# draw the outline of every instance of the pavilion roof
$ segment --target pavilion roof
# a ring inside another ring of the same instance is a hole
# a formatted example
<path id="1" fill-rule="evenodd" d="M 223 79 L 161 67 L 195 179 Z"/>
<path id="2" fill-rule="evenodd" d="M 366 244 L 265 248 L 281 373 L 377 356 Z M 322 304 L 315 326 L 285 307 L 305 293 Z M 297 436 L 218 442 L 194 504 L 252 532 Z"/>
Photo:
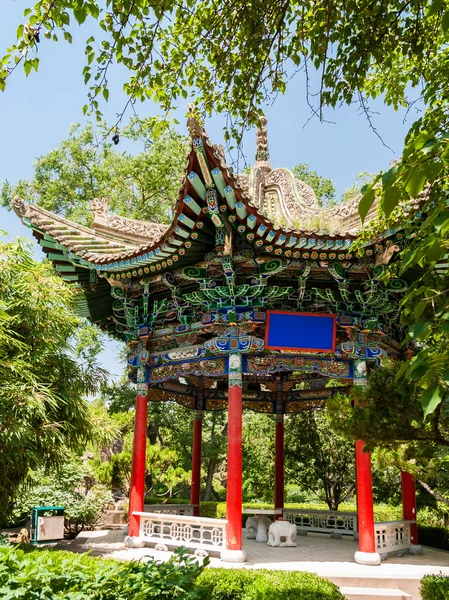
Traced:
<path id="1" fill-rule="evenodd" d="M 60 251 L 68 259 L 82 267 L 109 272 L 122 272 L 135 266 L 154 266 L 159 270 L 165 270 L 178 264 L 195 262 L 197 255 L 215 247 L 215 231 L 213 225 L 218 223 L 226 229 L 233 228 L 236 234 L 259 253 L 299 258 L 301 251 L 325 253 L 339 253 L 335 258 L 342 260 L 348 258 L 348 248 L 362 226 L 357 212 L 359 197 L 329 209 L 321 209 L 311 188 L 303 182 L 298 181 L 288 169 L 270 169 L 267 139 L 264 117 L 258 130 L 256 162 L 249 175 L 235 175 L 225 162 L 222 148 L 211 143 L 209 137 L 194 118 L 190 116 L 188 124 L 192 139 L 183 180 L 173 211 L 171 226 L 130 219 L 109 213 L 106 199 L 95 199 L 92 203 L 93 218 L 92 227 L 85 227 L 35 205 L 28 205 L 18 198 L 14 199 L 13 208 L 26 224 L 30 225 L 39 239 L 51 243 L 43 249 Z M 374 206 L 369 216 L 376 212 Z"/>

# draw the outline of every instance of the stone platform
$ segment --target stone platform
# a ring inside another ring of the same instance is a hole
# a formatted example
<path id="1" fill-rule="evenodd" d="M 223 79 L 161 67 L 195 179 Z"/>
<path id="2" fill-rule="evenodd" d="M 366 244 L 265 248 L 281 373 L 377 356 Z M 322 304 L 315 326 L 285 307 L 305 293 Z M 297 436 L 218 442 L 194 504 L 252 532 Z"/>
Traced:
<path id="1" fill-rule="evenodd" d="M 211 557 L 211 565 L 226 568 L 240 568 L 292 570 L 313 572 L 338 584 L 348 600 L 378 600 L 385 598 L 420 600 L 419 587 L 421 578 L 426 574 L 443 572 L 449 576 L 449 552 L 424 547 L 423 555 L 412 556 L 407 554 L 401 557 L 391 557 L 380 565 L 375 567 L 359 565 L 353 562 L 353 556 L 358 544 L 351 538 L 334 539 L 322 534 L 311 534 L 297 538 L 298 546 L 293 548 L 274 548 L 252 540 L 244 539 L 244 548 L 247 553 L 247 562 L 243 564 L 223 563 L 219 558 Z M 123 546 L 124 530 L 98 530 L 80 533 L 75 540 L 61 542 L 57 547 L 81 553 L 90 551 L 93 556 L 103 556 L 120 560 L 145 560 L 147 556 L 164 562 L 172 553 L 157 551 L 149 547 L 138 549 L 130 549 Z"/>

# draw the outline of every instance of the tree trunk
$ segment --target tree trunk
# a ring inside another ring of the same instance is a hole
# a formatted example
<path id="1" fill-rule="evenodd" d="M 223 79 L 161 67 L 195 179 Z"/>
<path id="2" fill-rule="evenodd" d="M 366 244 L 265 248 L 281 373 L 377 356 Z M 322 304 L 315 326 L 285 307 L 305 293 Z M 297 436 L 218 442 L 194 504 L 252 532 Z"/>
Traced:
<path id="1" fill-rule="evenodd" d="M 449 499 L 444 497 L 436 491 L 431 488 L 428 484 L 418 479 L 416 481 L 427 491 L 437 499 L 447 505 L 449 505 Z"/>
<path id="2" fill-rule="evenodd" d="M 211 490 L 214 497 L 217 502 L 222 502 L 222 500 L 219 495 L 216 491 L 212 485 L 211 486 Z"/>
<path id="3" fill-rule="evenodd" d="M 213 476 L 215 472 L 217 460 L 215 457 L 209 459 L 206 483 L 204 494 L 204 501 L 209 501 L 212 489 Z"/>

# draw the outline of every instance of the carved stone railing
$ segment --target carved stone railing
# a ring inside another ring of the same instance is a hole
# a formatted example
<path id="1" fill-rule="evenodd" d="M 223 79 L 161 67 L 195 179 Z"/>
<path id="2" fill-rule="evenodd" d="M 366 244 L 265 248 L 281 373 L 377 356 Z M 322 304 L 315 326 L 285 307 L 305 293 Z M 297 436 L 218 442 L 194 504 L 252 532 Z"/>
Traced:
<path id="1" fill-rule="evenodd" d="M 376 549 L 379 554 L 387 554 L 391 552 L 403 550 L 408 550 L 411 545 L 411 524 L 415 523 L 415 521 L 393 521 L 391 522 L 385 522 L 375 523 L 374 527 L 375 531 Z"/>
<path id="2" fill-rule="evenodd" d="M 287 509 L 283 509 L 283 517 L 296 525 L 298 532 L 308 532 L 329 533 L 332 535 L 355 535 L 357 532 L 357 512 L 348 512 L 317 510 Z"/>
<path id="3" fill-rule="evenodd" d="M 193 515 L 193 509 L 198 505 L 188 504 L 165 504 L 151 505 L 145 504 L 144 506 L 145 512 L 154 513 L 169 514 L 173 514 L 189 516 Z"/>
<path id="4" fill-rule="evenodd" d="M 135 512 L 133 514 L 140 517 L 140 538 L 149 543 L 167 546 L 183 546 L 187 548 L 209 551 L 216 551 L 221 552 L 226 546 L 226 519 L 220 519 L 157 513 Z"/>

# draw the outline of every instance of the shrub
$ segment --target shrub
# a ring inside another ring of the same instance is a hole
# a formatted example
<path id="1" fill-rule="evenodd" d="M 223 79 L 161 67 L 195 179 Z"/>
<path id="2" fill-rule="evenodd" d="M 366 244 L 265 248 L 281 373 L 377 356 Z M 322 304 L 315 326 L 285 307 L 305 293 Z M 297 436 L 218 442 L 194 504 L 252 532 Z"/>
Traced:
<path id="1" fill-rule="evenodd" d="M 424 576 L 421 582 L 420 592 L 422 600 L 449 600 L 449 578 L 441 573 L 436 575 L 428 575 Z"/>
<path id="2" fill-rule="evenodd" d="M 204 570 L 198 579 L 197 583 L 203 587 L 201 598 L 209 600 L 240 600 L 243 596 L 245 589 L 260 575 L 261 571 L 250 570 L 246 569 L 231 569 L 212 568 Z"/>
<path id="3" fill-rule="evenodd" d="M 336 585 L 311 573 L 284 571 L 252 570 L 239 569 L 208 569 L 202 573 L 197 582 L 201 590 L 201 599 L 208 600 L 343 600 L 344 598 Z"/>
<path id="4" fill-rule="evenodd" d="M 190 504 L 190 499 L 184 498 L 175 498 L 155 497 L 145 497 L 144 502 L 146 504 L 154 505 L 159 504 L 167 504 L 171 505 L 176 504 Z"/>
<path id="5" fill-rule="evenodd" d="M 122 563 L 112 560 L 105 560 L 63 551 L 46 550 L 26 552 L 23 549 L 0 547 L 0 597 L 4 600 L 11 600 L 19 597 L 34 600 L 64 598 L 64 600 L 115 600 L 119 599 L 148 600 L 160 600 L 176 598 L 178 600 L 192 600 L 199 597 L 200 589 L 194 584 L 202 569 L 193 558 L 187 557 L 185 551 L 179 551 L 165 563 L 159 564 L 151 560 L 144 563 L 132 562 Z"/>
<path id="6" fill-rule="evenodd" d="M 266 572 L 255 578 L 254 582 L 247 587 L 242 597 L 242 600 L 344 600 L 344 597 L 336 585 L 311 573 L 299 572 L 271 571 Z"/>
<path id="7" fill-rule="evenodd" d="M 113 501 L 112 495 L 104 486 L 98 485 L 88 488 L 87 484 L 91 479 L 91 466 L 83 462 L 81 458 L 72 456 L 60 470 L 47 473 L 41 470 L 29 474 L 28 480 L 21 488 L 16 498 L 13 512 L 14 522 L 19 523 L 30 516 L 32 508 L 36 506 L 63 506 L 65 510 L 65 526 L 68 532 L 75 534 L 85 529 L 91 529 L 97 524 L 105 507 Z"/>
<path id="8" fill-rule="evenodd" d="M 444 527 L 436 527 L 430 526 L 418 525 L 418 539 L 420 544 L 426 545 L 431 547 L 440 549 L 445 550 L 449 550 L 449 530 Z"/>

